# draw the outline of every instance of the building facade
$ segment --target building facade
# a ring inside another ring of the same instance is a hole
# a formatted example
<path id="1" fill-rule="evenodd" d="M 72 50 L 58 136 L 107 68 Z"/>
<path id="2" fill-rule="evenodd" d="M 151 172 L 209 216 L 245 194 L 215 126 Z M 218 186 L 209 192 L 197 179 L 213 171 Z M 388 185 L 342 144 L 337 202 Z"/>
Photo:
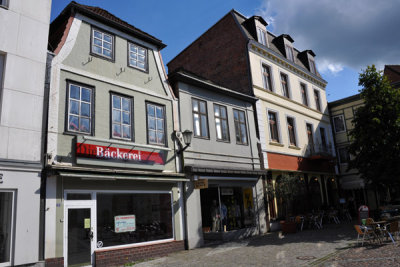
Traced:
<path id="1" fill-rule="evenodd" d="M 298 214 L 325 206 L 337 204 L 337 188 L 334 164 L 335 153 L 325 92 L 326 82 L 318 73 L 315 64 L 315 55 L 312 50 L 299 51 L 293 47 L 294 40 L 287 34 L 276 36 L 266 30 L 267 23 L 259 16 L 248 18 L 233 9 L 167 64 L 170 72 L 181 68 L 213 81 L 217 84 L 260 99 L 253 107 L 256 111 L 257 133 L 261 146 L 262 166 L 267 172 L 267 183 L 279 183 L 279 177 L 291 175 L 297 176 L 304 186 L 302 195 L 298 195 L 297 209 L 292 212 Z M 269 202 L 269 218 L 282 217 L 279 201 L 271 198 Z"/>
<path id="2" fill-rule="evenodd" d="M 173 116 L 175 101 L 166 79 L 160 52 L 165 46 L 160 40 L 140 30 L 98 7 L 86 6 L 71 2 L 51 24 L 49 47 L 54 54 L 51 64 L 47 150 L 47 162 L 45 259 L 49 266 L 89 265 L 104 266 L 129 264 L 134 261 L 161 255 L 184 248 L 183 235 L 183 220 L 182 183 L 187 180 L 184 175 L 178 173 L 179 163 L 176 159 L 175 142 L 172 138 L 176 121 Z"/>
<path id="3" fill-rule="evenodd" d="M 169 75 L 169 79 L 179 100 L 180 121 L 181 131 L 193 131 L 192 143 L 182 152 L 186 177 L 191 180 L 185 186 L 186 221 L 188 248 L 193 248 L 201 246 L 205 240 L 227 240 L 241 238 L 263 233 L 267 231 L 265 213 L 263 182 L 259 159 L 253 106 L 256 98 L 224 88 L 194 75 L 182 70 Z"/>
<path id="4" fill-rule="evenodd" d="M 40 211 L 41 210 L 42 146 L 43 125 L 42 124 L 47 45 L 51 4 L 51 0 L 29 1 L 17 1 L 0 0 L 0 7 L 0 168 L 0 266 L 28 265 L 40 263 L 43 248 L 41 239 L 42 233 Z"/>

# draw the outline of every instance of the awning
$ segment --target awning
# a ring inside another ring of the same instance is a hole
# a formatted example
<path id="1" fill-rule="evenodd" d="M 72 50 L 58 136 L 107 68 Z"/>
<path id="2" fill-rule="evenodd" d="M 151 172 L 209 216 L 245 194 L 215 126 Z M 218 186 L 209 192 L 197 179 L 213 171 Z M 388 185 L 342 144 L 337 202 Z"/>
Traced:
<path id="1" fill-rule="evenodd" d="M 173 177 L 169 176 L 165 177 L 149 176 L 135 176 L 129 175 L 107 174 L 96 174 L 80 173 L 62 172 L 58 172 L 58 176 L 59 175 L 63 177 L 75 178 L 79 178 L 83 180 L 99 180 L 97 181 L 106 180 L 130 180 L 143 181 L 166 182 L 183 182 L 190 181 L 190 179 L 183 177 Z"/>

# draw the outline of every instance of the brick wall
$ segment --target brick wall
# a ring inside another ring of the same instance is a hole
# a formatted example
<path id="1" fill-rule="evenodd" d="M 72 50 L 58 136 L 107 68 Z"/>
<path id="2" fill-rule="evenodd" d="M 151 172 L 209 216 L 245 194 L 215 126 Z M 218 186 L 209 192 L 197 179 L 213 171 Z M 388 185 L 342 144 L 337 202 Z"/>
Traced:
<path id="1" fill-rule="evenodd" d="M 180 68 L 182 68 L 199 76 L 205 78 L 229 89 L 248 94 L 252 94 L 248 71 L 247 48 L 246 49 L 247 41 L 230 12 L 211 28 L 203 34 L 189 46 L 167 64 L 169 74 Z"/>
<path id="2" fill-rule="evenodd" d="M 48 267 L 63 267 L 64 265 L 64 258 L 62 257 L 60 258 L 50 258 L 45 260 L 45 266 Z"/>
<path id="3" fill-rule="evenodd" d="M 159 243 L 157 244 L 138 246 L 127 248 L 113 249 L 102 251 L 95 251 L 95 259 L 96 267 L 107 266 L 118 266 L 137 261 L 142 260 L 158 257 L 166 256 L 170 253 L 179 251 L 184 250 L 184 241 L 170 241 L 172 242 Z"/>

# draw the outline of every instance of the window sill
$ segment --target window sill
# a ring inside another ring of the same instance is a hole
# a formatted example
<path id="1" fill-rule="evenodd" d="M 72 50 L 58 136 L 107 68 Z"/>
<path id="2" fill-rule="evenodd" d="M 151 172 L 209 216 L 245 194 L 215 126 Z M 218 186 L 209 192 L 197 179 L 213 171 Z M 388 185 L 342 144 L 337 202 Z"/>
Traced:
<path id="1" fill-rule="evenodd" d="M 216 141 L 218 142 L 225 143 L 231 143 L 230 140 L 225 140 L 219 139 L 221 140 L 217 139 Z"/>
<path id="2" fill-rule="evenodd" d="M 274 146 L 283 147 L 284 147 L 284 145 L 280 143 L 276 142 L 270 141 L 269 144 Z"/>
<path id="3" fill-rule="evenodd" d="M 194 136 L 192 137 L 194 138 L 206 140 L 210 140 L 210 138 L 208 137 Z"/>
<path id="4" fill-rule="evenodd" d="M 293 145 L 289 145 L 289 148 L 292 149 L 296 150 L 300 150 L 302 149 L 298 147 Z"/>
<path id="5" fill-rule="evenodd" d="M 114 57 L 112 58 L 108 58 L 110 57 L 103 56 L 99 54 L 93 53 L 95 52 L 91 52 L 89 53 L 90 55 L 91 56 L 105 60 L 110 62 L 115 63 L 115 59 Z"/>
<path id="6" fill-rule="evenodd" d="M 1 8 L 8 10 L 10 8 L 8 6 L 4 5 L 0 5 L 0 9 Z"/>

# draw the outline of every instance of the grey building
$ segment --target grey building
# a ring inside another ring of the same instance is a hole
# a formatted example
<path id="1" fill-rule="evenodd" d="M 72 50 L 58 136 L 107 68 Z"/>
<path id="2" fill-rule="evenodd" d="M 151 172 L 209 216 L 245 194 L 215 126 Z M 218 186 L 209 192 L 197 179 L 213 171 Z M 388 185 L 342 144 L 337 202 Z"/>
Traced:
<path id="1" fill-rule="evenodd" d="M 46 220 L 45 251 L 46 264 L 53 266 L 86 265 L 92 264 L 98 266 L 121 265 L 143 258 L 151 257 L 184 248 L 182 224 L 182 208 L 181 187 L 186 178 L 178 172 L 173 135 L 175 125 L 173 115 L 174 97 L 166 79 L 160 52 L 166 46 L 160 40 L 140 30 L 102 9 L 71 2 L 50 25 L 50 48 L 54 55 L 51 64 L 47 150 Z"/>
<path id="2" fill-rule="evenodd" d="M 262 173 L 260 167 L 253 108 L 256 98 L 233 91 L 181 70 L 169 75 L 170 82 L 179 101 L 180 125 L 182 131 L 193 131 L 193 136 L 190 146 L 182 149 L 186 177 L 191 180 L 186 183 L 185 190 L 186 212 L 185 222 L 187 233 L 188 249 L 203 245 L 204 239 L 234 239 L 266 232 L 265 212 Z"/>
<path id="3" fill-rule="evenodd" d="M 0 0 L 0 266 L 31 265 L 40 263 L 42 251 L 40 226 L 44 224 L 40 222 L 42 162 L 42 138 L 43 132 L 42 123 L 47 46 L 51 4 L 50 0 L 27 1 L 17 0 Z"/>

